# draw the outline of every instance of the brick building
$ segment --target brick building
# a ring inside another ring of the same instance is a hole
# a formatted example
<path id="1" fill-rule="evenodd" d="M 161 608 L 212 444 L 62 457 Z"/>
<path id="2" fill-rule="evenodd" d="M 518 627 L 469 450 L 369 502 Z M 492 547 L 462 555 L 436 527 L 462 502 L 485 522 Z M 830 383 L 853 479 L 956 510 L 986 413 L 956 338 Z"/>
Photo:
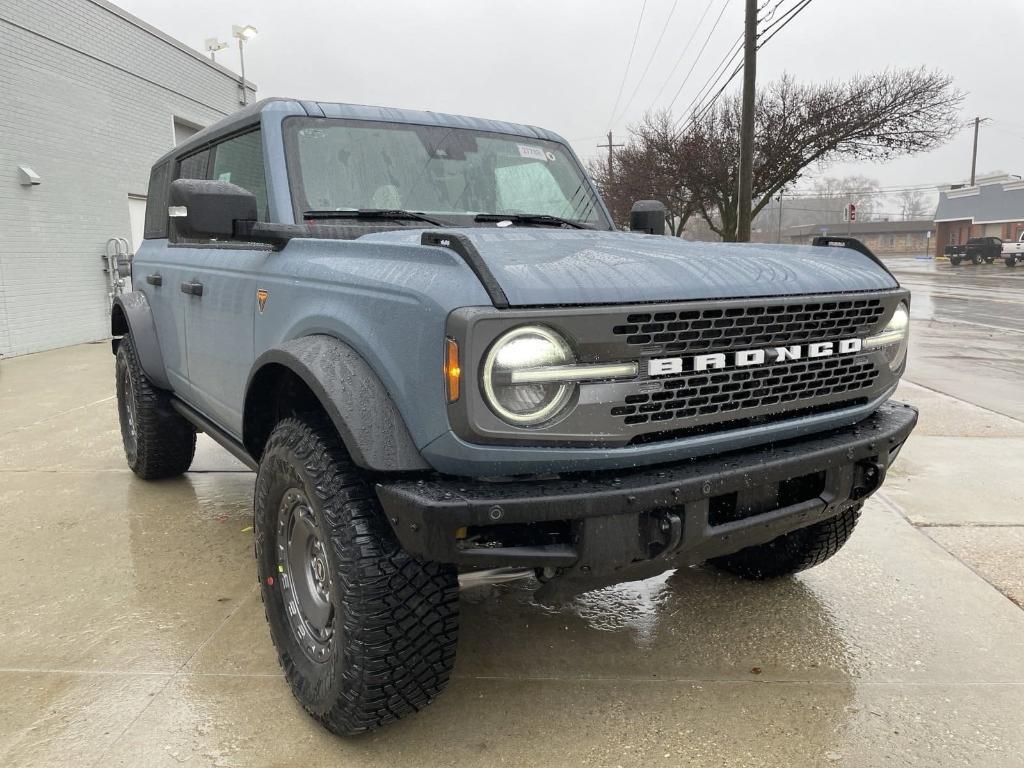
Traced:
<path id="1" fill-rule="evenodd" d="M 1024 181 L 1019 177 L 1002 174 L 978 178 L 974 186 L 960 185 L 941 188 L 935 216 L 936 234 L 933 251 L 936 256 L 941 256 L 944 246 L 966 243 L 969 237 L 993 236 L 1006 240 L 1016 240 L 1024 230 Z"/>
<path id="2" fill-rule="evenodd" d="M 0 355 L 9 356 L 104 338 L 109 335 L 108 286 L 102 256 L 108 237 L 123 237 L 133 245 L 140 242 L 149 169 L 153 161 L 183 138 L 239 108 L 241 91 L 237 75 L 104 0 L 0 0 Z"/>
<path id="3" fill-rule="evenodd" d="M 860 221 L 848 223 L 819 224 L 791 227 L 784 231 L 785 242 L 796 244 L 809 244 L 814 237 L 822 235 L 851 236 L 861 240 L 875 253 L 881 256 L 888 255 L 914 255 L 927 253 L 931 246 L 928 238 L 934 238 L 934 223 L 930 220 L 914 220 L 912 221 Z"/>

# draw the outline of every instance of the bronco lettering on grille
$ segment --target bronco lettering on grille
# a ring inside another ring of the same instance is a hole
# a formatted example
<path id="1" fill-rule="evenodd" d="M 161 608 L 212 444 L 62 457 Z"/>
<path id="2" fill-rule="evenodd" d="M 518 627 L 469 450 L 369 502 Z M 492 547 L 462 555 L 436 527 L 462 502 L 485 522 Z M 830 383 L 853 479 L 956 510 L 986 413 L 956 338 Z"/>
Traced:
<path id="1" fill-rule="evenodd" d="M 863 347 L 862 339 L 844 339 L 846 340 L 818 342 L 802 345 L 781 346 L 758 349 L 748 349 L 699 355 L 688 358 L 678 357 L 655 358 L 648 361 L 647 372 L 649 376 L 676 375 L 686 372 L 695 372 L 724 369 L 730 367 L 745 367 L 810 358 L 819 358 L 860 352 Z"/>

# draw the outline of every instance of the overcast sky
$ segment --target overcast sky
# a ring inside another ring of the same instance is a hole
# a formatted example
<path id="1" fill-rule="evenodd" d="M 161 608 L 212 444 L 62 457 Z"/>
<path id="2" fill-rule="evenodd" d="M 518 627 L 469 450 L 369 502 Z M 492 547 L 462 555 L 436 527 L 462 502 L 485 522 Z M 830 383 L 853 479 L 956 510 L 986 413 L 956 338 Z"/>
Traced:
<path id="1" fill-rule="evenodd" d="M 258 85 L 260 96 L 286 96 L 444 111 L 542 125 L 568 137 L 583 158 L 593 156 L 610 126 L 618 137 L 651 106 L 670 106 L 682 114 L 742 31 L 743 0 L 714 0 L 698 27 L 709 0 L 647 0 L 630 68 L 614 119 L 612 115 L 644 0 L 306 0 L 283 3 L 278 0 L 115 0 L 120 6 L 198 50 L 211 35 L 230 41 L 231 24 L 253 24 L 261 34 L 246 47 L 247 77 Z M 967 95 L 962 114 L 965 121 L 979 115 L 993 120 L 981 129 L 978 174 L 996 170 L 1024 174 L 1024 93 L 1021 88 L 1024 44 L 1024 0 L 815 0 L 760 52 L 758 78 L 763 83 L 787 71 L 800 80 L 823 81 L 891 67 L 926 67 L 946 70 Z M 964 130 L 952 143 L 930 154 L 896 160 L 883 166 L 838 164 L 820 175 L 868 174 L 887 186 L 963 181 L 970 171 L 971 130 Z M 218 61 L 235 70 L 239 66 L 236 47 L 219 53 Z M 781 0 L 780 13 L 797 0 Z M 707 36 L 723 7 L 717 30 Z"/>

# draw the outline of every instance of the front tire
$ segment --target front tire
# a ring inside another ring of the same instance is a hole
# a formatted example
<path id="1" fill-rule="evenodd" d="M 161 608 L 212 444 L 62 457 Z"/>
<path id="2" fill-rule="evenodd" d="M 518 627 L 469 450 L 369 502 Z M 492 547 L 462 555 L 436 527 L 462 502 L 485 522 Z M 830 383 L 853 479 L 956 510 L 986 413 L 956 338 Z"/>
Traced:
<path id="1" fill-rule="evenodd" d="M 709 560 L 713 567 L 750 580 L 761 580 L 775 578 L 795 573 L 818 565 L 836 554 L 852 534 L 861 514 L 861 505 L 857 504 L 836 516 L 807 527 L 783 535 L 765 544 L 752 546 L 732 554 Z"/>
<path id="2" fill-rule="evenodd" d="M 327 728 L 340 735 L 352 735 L 374 729 L 425 707 L 445 688 L 454 664 L 458 623 L 458 581 L 454 567 L 419 561 L 401 548 L 372 489 L 352 463 L 332 427 L 318 421 L 287 418 L 275 426 L 260 460 L 255 491 L 256 558 L 266 615 L 281 666 L 298 702 Z"/>
<path id="3" fill-rule="evenodd" d="M 170 406 L 170 394 L 155 386 L 141 368 L 132 337 L 125 334 L 118 346 L 115 369 L 118 412 L 123 444 L 128 465 L 136 475 L 147 480 L 167 478 L 177 476 L 187 471 L 194 457 L 196 442 L 196 429 Z"/>

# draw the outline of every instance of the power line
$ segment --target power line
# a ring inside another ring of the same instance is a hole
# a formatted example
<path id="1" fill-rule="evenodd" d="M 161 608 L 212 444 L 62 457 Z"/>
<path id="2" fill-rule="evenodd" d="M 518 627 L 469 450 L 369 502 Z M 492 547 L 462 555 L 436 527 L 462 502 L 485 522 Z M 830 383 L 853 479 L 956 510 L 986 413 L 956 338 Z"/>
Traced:
<path id="1" fill-rule="evenodd" d="M 720 11 L 712 27 L 705 38 L 703 43 L 694 61 L 672 99 L 668 105 L 670 110 L 688 81 L 721 20 L 730 0 L 724 0 Z"/>
<path id="2" fill-rule="evenodd" d="M 813 1 L 811 0 L 801 0 L 781 17 L 766 28 L 759 36 L 766 35 L 767 37 L 757 45 L 759 49 L 768 43 L 774 36 L 780 32 L 802 11 Z"/>
<path id="3" fill-rule="evenodd" d="M 708 0 L 708 1 L 696 25 L 694 26 L 690 36 L 684 45 L 676 61 L 648 108 L 653 107 L 672 78 L 683 59 L 704 20 L 711 8 L 715 0 Z"/>
<path id="4" fill-rule="evenodd" d="M 659 36 L 654 46 L 643 70 L 629 98 L 619 114 L 617 118 L 613 118 L 613 123 L 624 117 L 638 92 L 648 72 L 657 52 L 668 29 L 669 25 L 678 5 L 679 0 L 673 0 L 673 4 L 663 25 Z"/>
<path id="5" fill-rule="evenodd" d="M 628 75 L 639 35 L 646 7 L 647 0 L 643 0 L 626 65 L 616 98 L 609 120 L 609 126 L 615 116 Z"/>
<path id="6" fill-rule="evenodd" d="M 776 21 L 769 25 L 759 34 L 758 51 L 765 45 L 813 1 L 811 0 L 799 0 L 796 4 L 783 13 Z M 695 107 L 691 113 L 689 124 L 696 122 L 709 110 L 732 81 L 743 69 L 742 62 L 731 72 L 728 78 L 714 94 Z M 685 111 L 676 125 L 680 125 L 685 119 Z M 769 13 L 773 14 L 779 3 Z M 767 33 L 767 37 L 762 40 L 759 39 Z M 719 79 L 721 74 L 715 80 Z"/>

